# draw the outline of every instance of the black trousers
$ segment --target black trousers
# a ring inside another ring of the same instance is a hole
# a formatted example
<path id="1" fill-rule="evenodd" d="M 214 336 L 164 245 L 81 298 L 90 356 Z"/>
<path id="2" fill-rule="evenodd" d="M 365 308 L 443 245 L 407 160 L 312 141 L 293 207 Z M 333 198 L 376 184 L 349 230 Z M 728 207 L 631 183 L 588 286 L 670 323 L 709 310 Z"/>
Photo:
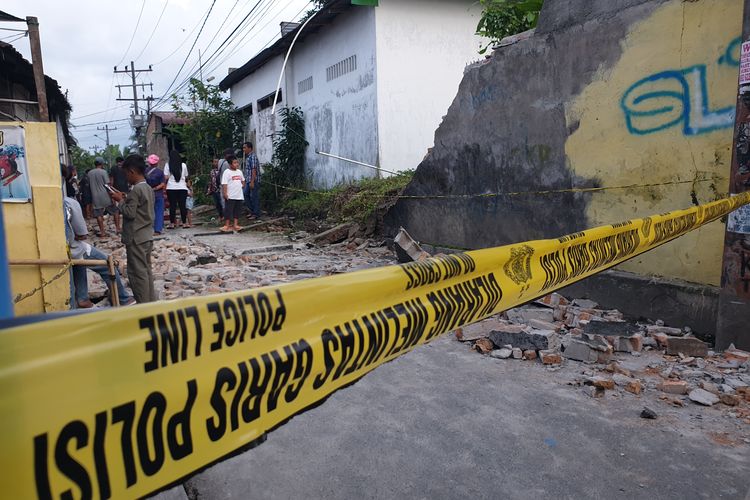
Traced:
<path id="1" fill-rule="evenodd" d="M 186 223 L 187 215 L 186 202 L 187 194 L 187 190 L 167 190 L 167 196 L 170 204 L 169 211 L 170 223 L 174 225 L 176 218 L 176 210 L 179 205 L 180 217 L 183 225 Z"/>

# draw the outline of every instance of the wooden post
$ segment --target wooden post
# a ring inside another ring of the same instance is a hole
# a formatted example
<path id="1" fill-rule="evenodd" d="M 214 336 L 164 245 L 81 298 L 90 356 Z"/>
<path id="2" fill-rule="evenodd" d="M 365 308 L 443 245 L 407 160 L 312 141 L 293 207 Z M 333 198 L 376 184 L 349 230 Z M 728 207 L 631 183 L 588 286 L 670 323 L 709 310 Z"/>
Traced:
<path id="1" fill-rule="evenodd" d="M 43 122 L 50 122 L 46 91 L 46 87 L 43 67 L 41 47 L 39 32 L 39 25 L 37 17 L 29 16 L 26 18 L 27 22 L 31 50 L 33 70 L 37 94 L 37 98 L 39 110 L 39 120 Z"/>
<path id="2" fill-rule="evenodd" d="M 733 342 L 737 348 L 750 350 L 750 234 L 745 224 L 737 224 L 730 218 L 725 234 L 720 295 L 719 300 L 716 336 L 716 348 L 720 350 L 726 349 Z M 742 65 L 746 64 L 750 55 L 750 47 L 743 43 L 741 50 L 741 66 L 737 101 L 732 158 L 729 179 L 729 194 L 738 194 L 750 189 L 750 154 L 747 149 L 750 144 L 750 85 L 746 74 L 743 78 Z M 750 42 L 750 0 L 744 0 L 743 29 L 742 42 Z M 740 209 L 744 217 L 750 215 L 750 208 L 746 206 Z"/>

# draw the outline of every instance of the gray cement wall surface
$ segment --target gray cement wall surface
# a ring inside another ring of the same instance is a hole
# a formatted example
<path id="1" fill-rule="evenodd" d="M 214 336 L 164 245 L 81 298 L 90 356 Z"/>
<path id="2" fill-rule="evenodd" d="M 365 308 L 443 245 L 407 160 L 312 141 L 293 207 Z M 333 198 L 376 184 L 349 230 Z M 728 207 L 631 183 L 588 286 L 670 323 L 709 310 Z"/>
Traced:
<path id="1" fill-rule="evenodd" d="M 564 106 L 593 80 L 599 69 L 614 66 L 621 54 L 621 41 L 632 24 L 647 17 L 662 1 L 658 0 L 644 1 L 591 2 L 568 0 L 547 0 L 535 36 L 496 51 L 490 59 L 467 70 L 456 97 L 435 136 L 435 146 L 417 169 L 413 182 L 406 188 L 405 195 L 435 196 L 555 190 L 577 187 L 595 187 L 600 185 L 600 179 L 575 177 L 567 163 L 564 142 L 577 125 L 568 128 Z M 469 198 L 401 199 L 385 217 L 386 230 L 393 234 L 403 225 L 418 241 L 437 245 L 468 248 L 480 248 L 533 239 L 554 237 L 588 228 L 586 209 L 589 195 L 577 193 L 553 193 Z"/>

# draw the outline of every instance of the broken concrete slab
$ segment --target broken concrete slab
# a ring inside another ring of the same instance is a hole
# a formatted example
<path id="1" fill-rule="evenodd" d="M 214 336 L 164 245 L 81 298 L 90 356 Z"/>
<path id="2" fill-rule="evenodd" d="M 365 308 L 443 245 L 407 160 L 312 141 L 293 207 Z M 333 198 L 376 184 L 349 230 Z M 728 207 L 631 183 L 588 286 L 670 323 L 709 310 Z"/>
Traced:
<path id="1" fill-rule="evenodd" d="M 609 361 L 611 353 L 611 346 L 607 346 L 609 350 L 602 350 L 600 345 L 595 348 L 587 341 L 582 338 L 571 337 L 569 343 L 563 352 L 563 356 L 569 359 L 591 363 L 605 363 Z"/>
<path id="2" fill-rule="evenodd" d="M 540 330 L 550 330 L 558 332 L 564 327 L 561 323 L 553 323 L 536 319 L 530 319 L 527 324 L 532 328 Z"/>
<path id="3" fill-rule="evenodd" d="M 705 390 L 698 388 L 691 390 L 688 395 L 689 399 L 699 404 L 706 406 L 712 406 L 720 401 L 719 397 Z"/>
<path id="4" fill-rule="evenodd" d="M 590 334 L 598 334 L 606 337 L 615 336 L 620 336 L 629 337 L 641 332 L 641 326 L 629 322 L 619 321 L 591 321 L 583 327 L 584 332 Z"/>
<path id="5" fill-rule="evenodd" d="M 421 260 L 430 256 L 430 254 L 423 250 L 417 241 L 416 242 L 402 226 L 394 239 L 394 249 L 398 260 L 402 263 L 417 261 Z"/>
<path id="6" fill-rule="evenodd" d="M 682 329 L 678 328 L 668 327 L 661 325 L 647 325 L 646 330 L 648 334 L 653 336 L 654 333 L 658 333 L 673 336 L 682 336 L 686 333 Z"/>
<path id="7" fill-rule="evenodd" d="M 553 312 L 551 309 L 542 307 L 521 307 L 508 310 L 506 314 L 509 320 L 515 323 L 520 323 L 527 324 L 530 320 L 534 319 L 551 323 L 554 322 Z"/>
<path id="8" fill-rule="evenodd" d="M 579 307 L 583 309 L 595 309 L 600 305 L 596 302 L 588 299 L 573 299 L 572 304 Z"/>
<path id="9" fill-rule="evenodd" d="M 514 347 L 512 350 L 512 357 L 515 359 L 520 359 L 523 357 L 523 353 L 521 349 L 520 348 Z"/>
<path id="10" fill-rule="evenodd" d="M 251 255 L 263 253 L 270 253 L 283 251 L 294 250 L 294 244 L 284 244 L 282 245 L 277 245 L 269 246 L 254 248 L 247 249 L 241 252 L 241 255 Z"/>
<path id="11" fill-rule="evenodd" d="M 678 355 L 680 352 L 686 356 L 699 357 L 706 357 L 708 354 L 708 345 L 694 337 L 676 337 L 670 336 L 666 338 L 667 355 Z"/>
<path id="12" fill-rule="evenodd" d="M 559 336 L 553 331 L 532 330 L 528 331 L 523 330 L 518 332 L 503 330 L 492 330 L 489 335 L 489 339 L 498 347 L 502 347 L 509 344 L 522 350 L 536 350 L 559 349 L 561 345 Z"/>
<path id="13" fill-rule="evenodd" d="M 356 224 L 351 222 L 340 224 L 328 230 L 316 235 L 311 238 L 311 242 L 318 244 L 334 244 L 339 243 L 347 239 L 352 228 L 356 226 Z"/>
<path id="14" fill-rule="evenodd" d="M 606 337 L 612 346 L 615 352 L 628 352 L 630 353 L 641 352 L 643 347 L 643 339 L 641 334 L 637 334 L 627 337 L 624 336 Z"/>

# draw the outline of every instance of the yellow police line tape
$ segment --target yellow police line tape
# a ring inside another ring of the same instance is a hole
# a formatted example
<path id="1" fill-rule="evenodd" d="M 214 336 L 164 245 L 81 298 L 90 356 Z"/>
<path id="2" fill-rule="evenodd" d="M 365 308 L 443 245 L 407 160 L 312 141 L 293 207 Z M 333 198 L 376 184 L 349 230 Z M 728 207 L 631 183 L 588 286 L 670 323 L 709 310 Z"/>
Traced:
<path id="1" fill-rule="evenodd" d="M 220 295 L 182 299 L 43 321 L 0 331 L 0 427 L 3 433 L 0 467 L 3 477 L 3 494 L 9 498 L 120 498 L 146 495 L 179 480 L 262 437 L 264 433 L 388 361 L 441 334 L 541 296 L 634 257 L 727 214 L 750 201 L 750 191 L 736 196 L 688 209 L 600 227 L 554 239 L 528 242 L 429 259 L 424 261 Z"/>

